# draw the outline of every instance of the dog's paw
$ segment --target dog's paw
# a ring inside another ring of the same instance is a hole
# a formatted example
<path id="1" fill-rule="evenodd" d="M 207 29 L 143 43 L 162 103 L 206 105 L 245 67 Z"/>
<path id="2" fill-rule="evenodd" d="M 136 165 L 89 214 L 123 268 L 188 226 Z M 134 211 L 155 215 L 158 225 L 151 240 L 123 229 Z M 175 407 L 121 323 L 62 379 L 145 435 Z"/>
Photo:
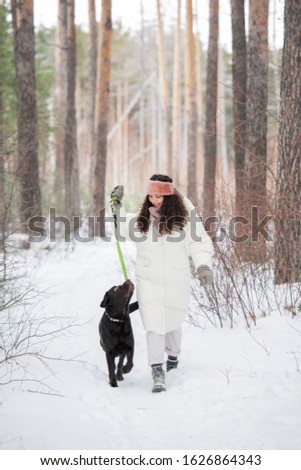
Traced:
<path id="1" fill-rule="evenodd" d="M 118 385 L 116 379 L 115 378 L 111 381 L 110 382 L 111 387 L 118 387 Z"/>
<path id="2" fill-rule="evenodd" d="M 124 378 L 121 371 L 118 371 L 117 374 L 117 381 L 123 381 L 124 379 Z"/>
<path id="3" fill-rule="evenodd" d="M 128 373 L 132 370 L 133 366 L 133 363 L 128 363 L 122 367 L 122 371 L 124 374 Z"/>

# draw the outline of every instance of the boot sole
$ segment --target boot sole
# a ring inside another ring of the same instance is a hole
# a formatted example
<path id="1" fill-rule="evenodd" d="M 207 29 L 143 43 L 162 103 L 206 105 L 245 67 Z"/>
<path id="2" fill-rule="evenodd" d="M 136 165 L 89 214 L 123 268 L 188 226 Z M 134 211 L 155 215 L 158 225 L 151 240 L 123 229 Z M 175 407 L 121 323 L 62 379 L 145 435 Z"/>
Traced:
<path id="1" fill-rule="evenodd" d="M 167 390 L 163 387 L 156 387 L 158 388 L 153 388 L 152 391 L 152 393 L 159 393 L 163 391 L 165 391 Z"/>

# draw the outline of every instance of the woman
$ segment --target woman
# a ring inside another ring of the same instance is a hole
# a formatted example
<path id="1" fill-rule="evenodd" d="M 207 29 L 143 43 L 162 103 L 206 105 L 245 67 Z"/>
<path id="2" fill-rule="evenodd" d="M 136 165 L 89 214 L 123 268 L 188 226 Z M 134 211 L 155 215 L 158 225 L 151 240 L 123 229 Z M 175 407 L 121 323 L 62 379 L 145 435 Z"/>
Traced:
<path id="1" fill-rule="evenodd" d="M 166 366 L 167 371 L 177 368 L 179 355 L 181 350 L 181 325 L 184 320 L 189 303 L 190 293 L 190 267 L 189 256 L 191 256 L 197 270 L 197 274 L 202 287 L 212 283 L 211 263 L 213 251 L 213 246 L 210 238 L 206 233 L 200 220 L 196 216 L 195 209 L 190 201 L 182 196 L 174 187 L 171 177 L 163 175 L 153 175 L 148 182 L 146 192 L 147 194 L 135 224 L 135 232 L 129 233 L 130 226 L 129 222 L 120 222 L 120 209 L 123 191 L 121 186 L 117 186 L 111 193 L 112 200 L 111 205 L 113 213 L 117 213 L 121 235 L 136 241 L 137 250 L 136 267 L 136 278 L 137 298 L 142 321 L 146 331 L 148 359 L 149 364 L 152 369 L 153 385 L 152 392 L 158 392 L 165 391 L 164 355 L 165 351 L 168 355 Z"/>

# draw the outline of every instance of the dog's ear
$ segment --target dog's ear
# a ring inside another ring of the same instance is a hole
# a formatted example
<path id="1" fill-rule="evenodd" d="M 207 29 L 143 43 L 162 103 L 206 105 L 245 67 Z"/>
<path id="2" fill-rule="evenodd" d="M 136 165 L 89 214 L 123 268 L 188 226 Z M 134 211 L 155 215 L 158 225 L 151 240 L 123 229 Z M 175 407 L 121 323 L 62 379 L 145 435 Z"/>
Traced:
<path id="1" fill-rule="evenodd" d="M 100 307 L 105 308 L 107 304 L 108 296 L 108 294 L 107 291 L 100 305 Z"/>

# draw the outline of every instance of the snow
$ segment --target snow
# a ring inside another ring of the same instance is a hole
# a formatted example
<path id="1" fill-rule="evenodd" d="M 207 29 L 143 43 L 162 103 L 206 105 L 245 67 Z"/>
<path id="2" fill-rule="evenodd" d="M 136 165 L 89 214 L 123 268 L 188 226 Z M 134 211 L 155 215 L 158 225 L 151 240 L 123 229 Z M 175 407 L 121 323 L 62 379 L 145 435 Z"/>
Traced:
<path id="1" fill-rule="evenodd" d="M 147 365 L 145 335 L 138 312 L 131 314 L 135 340 L 134 369 L 116 389 L 109 387 L 105 355 L 99 345 L 98 324 L 103 312 L 99 305 L 106 290 L 113 285 L 123 282 L 122 275 L 114 242 L 90 242 L 56 246 L 49 250 L 40 243 L 25 253 L 29 280 L 40 290 L 47 290 L 32 307 L 33 311 L 72 325 L 47 346 L 47 355 L 59 358 L 50 362 L 51 370 L 46 370 L 36 361 L 30 363 L 27 378 L 39 380 L 51 388 L 32 382 L 12 383 L 2 387 L 0 398 L 0 449 L 159 449 L 301 449 L 301 350 L 300 346 L 301 318 L 292 319 L 289 314 L 281 316 L 276 314 L 260 318 L 250 331 L 245 326 L 242 318 L 237 316 L 233 330 L 226 322 L 224 328 L 215 327 L 204 319 L 201 329 L 187 322 L 183 326 L 183 346 L 178 369 L 167 373 L 167 392 L 158 394 L 151 394 L 151 372 Z M 123 248 L 130 277 L 134 280 L 133 262 L 135 255 L 133 245 Z"/>

